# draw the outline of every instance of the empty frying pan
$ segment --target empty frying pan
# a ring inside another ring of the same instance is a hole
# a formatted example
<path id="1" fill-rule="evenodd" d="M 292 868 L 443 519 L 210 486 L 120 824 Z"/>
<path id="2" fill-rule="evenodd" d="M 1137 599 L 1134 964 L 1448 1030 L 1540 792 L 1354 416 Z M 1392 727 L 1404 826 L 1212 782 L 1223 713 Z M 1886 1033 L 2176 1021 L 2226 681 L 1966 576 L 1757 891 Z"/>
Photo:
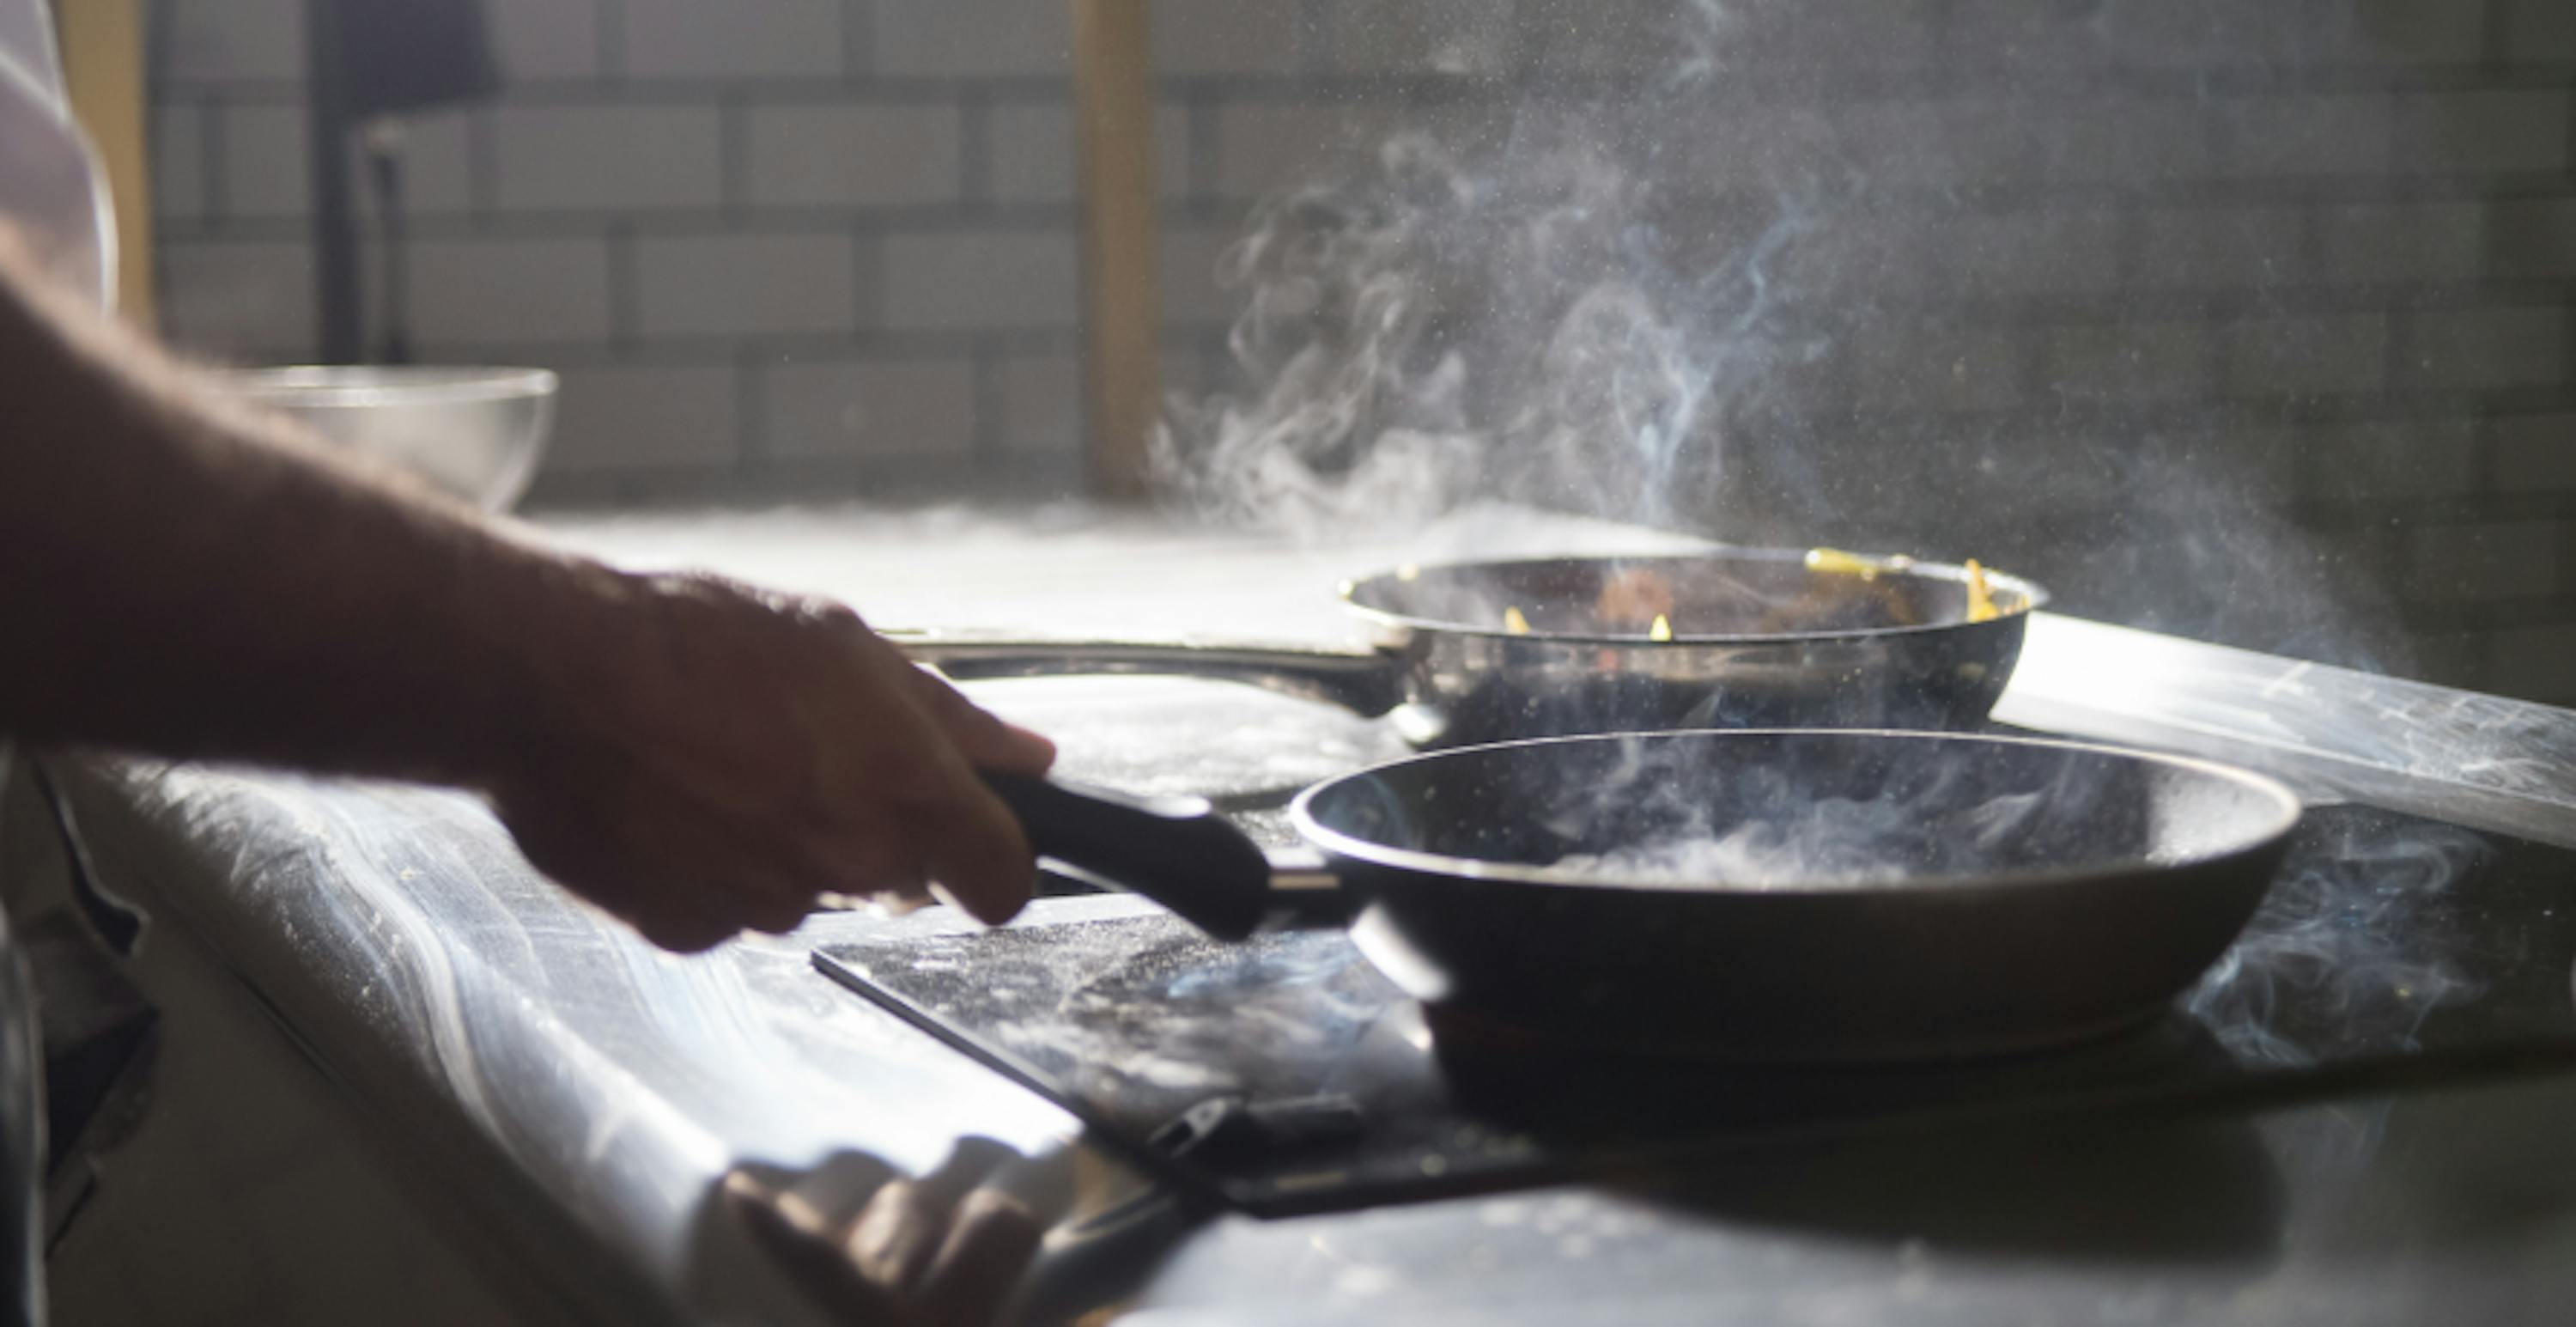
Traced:
<path id="1" fill-rule="evenodd" d="M 1434 1007 L 1538 1036 L 1601 1045 L 1774 1060 L 1886 1060 L 1998 1053 L 2083 1039 L 2150 1020 L 2226 949 L 2260 903 L 2301 805 L 2276 781 L 2207 762 L 2063 742 L 1924 733 L 1798 730 L 1603 735 L 1433 752 L 1335 779 L 1302 794 L 1292 817 L 1322 866 L 1273 861 L 1202 805 L 1134 803 L 1028 779 L 995 777 L 1042 856 L 1152 898 L 1219 938 L 1240 939 L 1262 926 L 1347 917 L 1360 950 L 1400 988 Z"/>

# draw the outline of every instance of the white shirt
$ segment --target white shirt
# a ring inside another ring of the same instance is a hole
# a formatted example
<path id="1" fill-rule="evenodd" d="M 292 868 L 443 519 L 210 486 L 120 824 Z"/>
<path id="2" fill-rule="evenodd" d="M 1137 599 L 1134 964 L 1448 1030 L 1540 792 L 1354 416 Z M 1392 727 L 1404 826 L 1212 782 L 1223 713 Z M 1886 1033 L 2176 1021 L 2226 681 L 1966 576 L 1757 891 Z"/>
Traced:
<path id="1" fill-rule="evenodd" d="M 64 281 L 107 308 L 113 291 L 114 241 L 109 199 L 93 158 L 68 113 L 46 0 L 0 0 L 0 211 L 34 249 L 39 260 Z"/>

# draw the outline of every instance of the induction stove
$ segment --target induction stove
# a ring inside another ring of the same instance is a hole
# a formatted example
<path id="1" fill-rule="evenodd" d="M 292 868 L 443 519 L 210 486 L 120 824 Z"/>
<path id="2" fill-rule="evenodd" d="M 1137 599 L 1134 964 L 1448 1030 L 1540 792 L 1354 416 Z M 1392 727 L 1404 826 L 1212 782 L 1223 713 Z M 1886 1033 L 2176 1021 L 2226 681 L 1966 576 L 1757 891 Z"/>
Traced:
<path id="1" fill-rule="evenodd" d="M 1040 899 L 1022 924 L 985 933 L 867 937 L 818 950 L 816 965 L 850 989 L 1074 1113 L 1098 1140 L 1189 1196 L 1260 1215 L 1283 1215 L 1564 1181 L 1655 1174 L 1737 1149 L 2009 1119 L 2100 1112 L 2246 1109 L 2393 1088 L 2576 1069 L 2576 852 L 2361 806 L 2311 809 L 2261 912 L 2199 985 L 2150 1026 L 2050 1053 L 1902 1066 L 1795 1067 L 1634 1057 L 1531 1041 L 1419 1006 L 1392 987 L 1338 931 L 1287 931 L 1228 946 L 1160 913 L 1069 919 L 1067 904 Z"/>

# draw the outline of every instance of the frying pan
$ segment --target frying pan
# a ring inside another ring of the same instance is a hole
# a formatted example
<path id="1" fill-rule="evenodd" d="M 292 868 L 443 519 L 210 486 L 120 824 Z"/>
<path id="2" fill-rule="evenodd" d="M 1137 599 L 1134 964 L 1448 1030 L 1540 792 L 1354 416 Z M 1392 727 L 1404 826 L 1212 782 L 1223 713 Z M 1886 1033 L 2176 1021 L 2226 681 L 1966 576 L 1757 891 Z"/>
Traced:
<path id="1" fill-rule="evenodd" d="M 2028 613 L 2047 599 L 2035 583 L 1989 572 L 1997 616 L 1972 622 L 1966 569 L 1899 558 L 1840 555 L 1827 570 L 1809 566 L 1807 551 L 1770 549 L 1660 557 L 1559 558 L 1407 568 L 1344 585 L 1341 600 L 1370 630 L 1368 653 L 893 633 L 911 656 L 961 680 L 1084 673 L 1184 674 L 1239 681 L 1392 718 L 1415 746 L 1455 746 L 1548 735 L 1717 727 L 1967 728 L 1985 719 L 2017 662 Z M 1667 601 L 1672 640 L 1653 639 L 1651 616 Z M 1512 631 L 1505 610 L 1518 611 L 1529 630 Z"/>
<path id="2" fill-rule="evenodd" d="M 2054 741 L 1890 731 L 1758 730 L 1572 737 L 1458 749 L 1401 760 L 1314 786 L 1293 804 L 1293 820 L 1321 867 L 1273 861 L 1203 805 L 1120 802 L 1041 780 L 994 776 L 1043 857 L 1157 900 L 1216 937 L 1240 940 L 1260 927 L 1349 917 L 1356 945 L 1390 980 L 1439 1014 L 1556 1043 L 1780 1061 L 1870 1061 L 1992 1054 L 2080 1040 L 2151 1020 L 2223 952 L 2257 908 L 2301 808 L 2276 781 L 2207 762 Z M 1680 840 L 1735 849 L 1668 874 L 1621 862 L 1618 855 Z"/>

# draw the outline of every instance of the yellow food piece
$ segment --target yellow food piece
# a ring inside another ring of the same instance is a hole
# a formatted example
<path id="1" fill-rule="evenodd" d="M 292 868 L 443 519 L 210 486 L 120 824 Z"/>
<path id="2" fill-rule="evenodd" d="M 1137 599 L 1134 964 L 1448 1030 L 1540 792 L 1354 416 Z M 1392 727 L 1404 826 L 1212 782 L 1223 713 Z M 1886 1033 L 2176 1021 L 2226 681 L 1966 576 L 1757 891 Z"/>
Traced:
<path id="1" fill-rule="evenodd" d="M 1965 564 L 1967 599 L 1967 620 L 1971 622 L 1991 621 L 2001 615 L 1993 597 L 1985 569 L 1976 559 L 1967 559 Z"/>
<path id="2" fill-rule="evenodd" d="M 1809 570 L 1821 573 L 1855 575 L 1864 580 L 1874 580 L 1882 568 L 1877 563 L 1854 554 L 1826 548 L 1815 548 L 1808 551 L 1805 557 L 1805 564 Z"/>
<path id="3" fill-rule="evenodd" d="M 1670 642 L 1673 638 L 1673 632 L 1666 615 L 1658 614 L 1654 618 L 1649 631 L 1649 639 L 1658 642 Z"/>
<path id="4" fill-rule="evenodd" d="M 1530 633 L 1531 627 L 1524 615 L 1516 606 L 1507 606 L 1503 614 L 1503 625 L 1506 632 L 1513 635 L 1526 635 Z"/>
<path id="5" fill-rule="evenodd" d="M 1635 626 L 1676 610 L 1676 598 L 1670 580 L 1652 568 L 1631 568 L 1609 579 L 1596 597 L 1595 615 L 1606 627 Z"/>

